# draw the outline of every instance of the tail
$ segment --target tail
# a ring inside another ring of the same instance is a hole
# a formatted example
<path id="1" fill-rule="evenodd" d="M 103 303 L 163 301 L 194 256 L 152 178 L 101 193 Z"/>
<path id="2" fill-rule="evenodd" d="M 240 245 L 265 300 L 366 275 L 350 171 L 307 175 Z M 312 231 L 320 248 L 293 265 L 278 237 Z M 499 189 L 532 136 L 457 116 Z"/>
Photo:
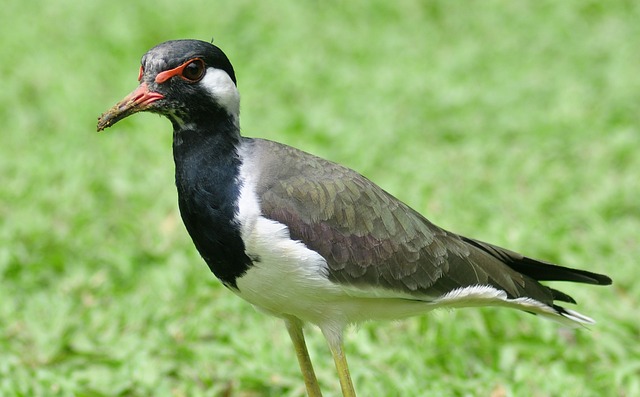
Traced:
<path id="1" fill-rule="evenodd" d="M 508 265 L 513 269 L 538 281 L 567 281 L 581 283 L 600 285 L 608 285 L 612 284 L 612 279 L 605 275 L 582 270 L 559 266 L 548 262 L 530 258 L 509 250 L 476 240 L 460 236 L 464 241 L 486 252 Z"/>
<path id="2" fill-rule="evenodd" d="M 593 319 L 575 311 L 553 304 L 548 304 L 529 297 L 509 298 L 506 292 L 489 285 L 476 285 L 472 286 L 458 288 L 449 292 L 431 303 L 436 307 L 441 308 L 453 308 L 483 306 L 496 306 L 513 308 L 544 317 L 551 320 L 573 327 L 577 325 L 587 325 L 596 323 Z"/>
<path id="3" fill-rule="evenodd" d="M 583 270 L 559 266 L 551 263 L 530 258 L 509 250 L 476 240 L 460 236 L 464 241 L 489 254 L 516 271 L 537 281 L 565 281 L 597 285 L 609 285 L 613 282 L 608 276 Z M 527 297 L 509 297 L 506 294 L 494 297 L 499 305 L 503 305 L 513 307 L 546 317 L 568 325 L 585 324 L 592 324 L 596 322 L 589 317 L 550 302 L 546 303 Z M 553 300 L 575 304 L 576 302 L 572 297 L 561 291 L 547 287 L 551 293 Z"/>

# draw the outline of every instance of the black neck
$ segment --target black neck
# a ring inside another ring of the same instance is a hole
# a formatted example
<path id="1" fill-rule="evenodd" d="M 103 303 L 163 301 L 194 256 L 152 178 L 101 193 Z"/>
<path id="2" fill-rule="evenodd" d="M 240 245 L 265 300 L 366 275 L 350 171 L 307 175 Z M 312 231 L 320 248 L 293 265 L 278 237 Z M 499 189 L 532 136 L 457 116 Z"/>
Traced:
<path id="1" fill-rule="evenodd" d="M 240 188 L 238 178 L 241 162 L 236 151 L 241 139 L 238 128 L 231 118 L 228 117 L 204 124 L 187 123 L 174 130 L 174 142 L 173 147 L 176 170 L 176 182 L 180 212 L 186 227 L 196 247 L 214 274 L 228 286 L 236 287 L 236 278 L 242 275 L 252 263 L 245 253 L 239 225 L 235 219 Z"/>

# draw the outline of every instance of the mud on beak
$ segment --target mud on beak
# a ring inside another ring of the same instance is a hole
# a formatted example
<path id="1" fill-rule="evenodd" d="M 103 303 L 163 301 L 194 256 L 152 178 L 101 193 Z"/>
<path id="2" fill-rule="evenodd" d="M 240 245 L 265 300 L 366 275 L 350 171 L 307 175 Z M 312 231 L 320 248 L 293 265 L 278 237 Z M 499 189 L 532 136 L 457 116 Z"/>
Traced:
<path id="1" fill-rule="evenodd" d="M 156 92 L 150 91 L 148 85 L 143 82 L 131 93 L 99 117 L 97 127 L 97 131 L 101 131 L 115 124 L 119 121 L 135 113 L 146 110 L 156 101 L 165 98 L 162 94 Z"/>

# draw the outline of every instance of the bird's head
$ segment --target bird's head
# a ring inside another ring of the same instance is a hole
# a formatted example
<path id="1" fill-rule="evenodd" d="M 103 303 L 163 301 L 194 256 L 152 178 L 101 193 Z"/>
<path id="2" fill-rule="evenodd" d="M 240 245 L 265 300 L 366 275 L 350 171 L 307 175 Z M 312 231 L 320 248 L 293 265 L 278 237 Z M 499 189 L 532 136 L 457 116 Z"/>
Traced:
<path id="1" fill-rule="evenodd" d="M 162 43 L 149 50 L 142 58 L 138 79 L 140 83 L 138 87 L 99 118 L 97 128 L 99 132 L 136 112 L 145 111 L 157 113 L 168 117 L 176 128 L 192 123 L 196 123 L 222 115 L 228 117 L 237 125 L 239 114 L 239 95 L 236 85 L 236 79 L 232 65 L 224 53 L 217 47 L 207 42 L 196 40 L 175 40 Z"/>

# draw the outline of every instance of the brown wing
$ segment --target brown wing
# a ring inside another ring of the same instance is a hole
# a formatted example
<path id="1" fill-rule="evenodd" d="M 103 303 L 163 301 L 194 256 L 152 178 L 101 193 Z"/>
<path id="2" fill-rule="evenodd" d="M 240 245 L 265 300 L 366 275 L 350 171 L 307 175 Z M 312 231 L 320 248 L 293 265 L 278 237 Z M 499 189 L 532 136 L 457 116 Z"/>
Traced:
<path id="1" fill-rule="evenodd" d="M 425 297 L 438 297 L 457 288 L 475 285 L 490 285 L 505 291 L 510 298 L 526 296 L 550 304 L 555 299 L 573 301 L 567 295 L 541 285 L 535 279 L 536 271 L 522 272 L 512 264 L 525 259 L 535 268 L 533 260 L 488 244 L 464 238 L 441 229 L 364 177 L 350 169 L 287 146 L 264 140 L 253 140 L 254 155 L 261 163 L 262 174 L 259 178 L 257 192 L 265 216 L 287 225 L 292 238 L 303 242 L 326 259 L 329 267 L 329 277 L 336 282 L 361 287 L 378 287 Z"/>

